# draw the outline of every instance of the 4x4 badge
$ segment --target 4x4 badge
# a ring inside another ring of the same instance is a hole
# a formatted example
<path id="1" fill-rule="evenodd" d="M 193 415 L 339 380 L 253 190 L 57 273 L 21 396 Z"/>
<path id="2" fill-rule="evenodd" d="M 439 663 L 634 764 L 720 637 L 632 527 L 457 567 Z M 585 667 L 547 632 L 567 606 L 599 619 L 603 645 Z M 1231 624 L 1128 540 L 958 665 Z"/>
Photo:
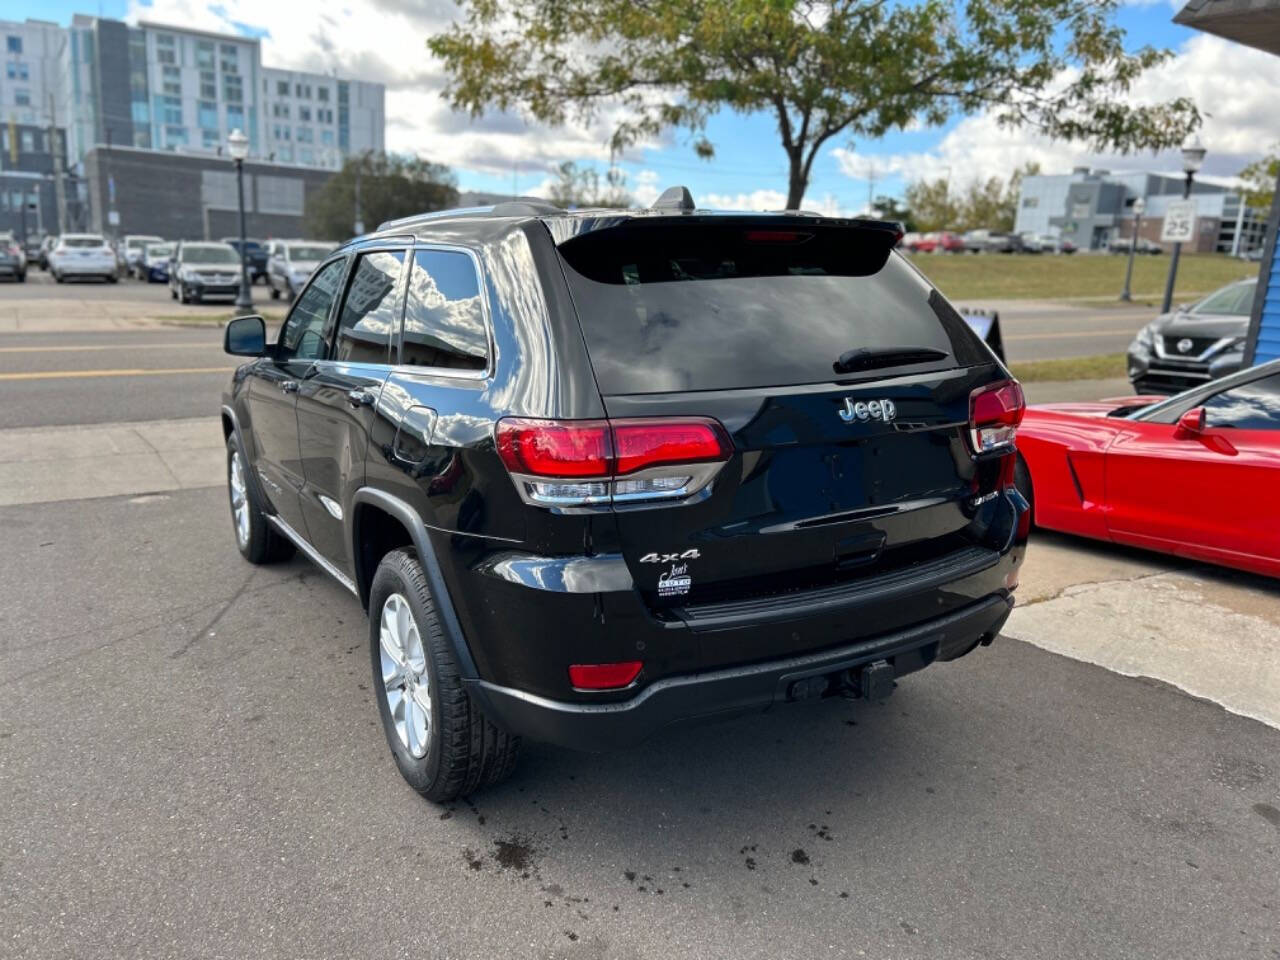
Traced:
<path id="1" fill-rule="evenodd" d="M 844 422 L 849 423 L 856 421 L 880 420 L 886 422 L 892 421 L 896 416 L 896 408 L 894 402 L 888 399 L 855 402 L 852 398 L 846 397 L 843 405 L 839 411 L 839 416 Z"/>
<path id="2" fill-rule="evenodd" d="M 644 555 L 638 560 L 642 563 L 671 563 L 680 560 L 691 560 L 700 558 L 700 554 L 697 548 L 691 548 L 681 552 L 659 553 L 651 552 Z"/>

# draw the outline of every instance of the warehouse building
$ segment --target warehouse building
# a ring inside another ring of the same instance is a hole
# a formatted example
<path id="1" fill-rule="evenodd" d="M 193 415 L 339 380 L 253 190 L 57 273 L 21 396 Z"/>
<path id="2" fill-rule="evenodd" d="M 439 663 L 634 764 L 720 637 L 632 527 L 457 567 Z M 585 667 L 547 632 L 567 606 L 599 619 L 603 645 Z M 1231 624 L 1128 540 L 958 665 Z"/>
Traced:
<path id="1" fill-rule="evenodd" d="M 1027 176 L 1022 180 L 1014 231 L 1056 235 L 1073 241 L 1080 250 L 1105 251 L 1115 239 L 1130 239 L 1134 232 L 1133 200 L 1140 197 L 1146 202 L 1138 236 L 1158 243 L 1168 202 L 1181 199 L 1185 184 L 1183 175 L 1146 172 L 1117 172 L 1078 167 L 1068 174 Z M 1240 255 L 1263 245 L 1267 212 L 1246 206 L 1237 190 L 1196 179 L 1191 190 L 1197 209 L 1197 238 L 1185 247 L 1190 252 L 1220 252 Z"/>

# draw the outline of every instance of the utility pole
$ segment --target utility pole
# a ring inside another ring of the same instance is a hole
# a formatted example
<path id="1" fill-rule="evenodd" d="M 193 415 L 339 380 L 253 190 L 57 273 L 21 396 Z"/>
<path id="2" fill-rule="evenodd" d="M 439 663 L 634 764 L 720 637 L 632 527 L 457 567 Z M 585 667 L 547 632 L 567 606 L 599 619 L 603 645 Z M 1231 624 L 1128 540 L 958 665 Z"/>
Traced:
<path id="1" fill-rule="evenodd" d="M 50 145 L 53 156 L 53 168 L 58 231 L 60 236 L 66 233 L 66 202 L 64 176 L 62 163 L 63 143 L 58 135 L 56 115 L 56 101 L 54 92 L 49 92 L 49 110 L 50 122 L 49 131 Z"/>
<path id="2" fill-rule="evenodd" d="M 363 157 L 357 159 L 355 174 L 354 201 L 354 233 L 357 237 L 364 234 L 364 227 L 361 210 L 361 191 L 362 161 Z"/>

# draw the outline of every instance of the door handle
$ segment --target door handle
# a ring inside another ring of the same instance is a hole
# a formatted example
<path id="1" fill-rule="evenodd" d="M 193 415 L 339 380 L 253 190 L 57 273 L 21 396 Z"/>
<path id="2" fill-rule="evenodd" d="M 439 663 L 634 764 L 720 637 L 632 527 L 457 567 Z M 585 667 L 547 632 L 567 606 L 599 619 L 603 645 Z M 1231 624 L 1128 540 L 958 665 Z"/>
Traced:
<path id="1" fill-rule="evenodd" d="M 373 405 L 375 398 L 371 393 L 361 387 L 350 391 L 346 394 L 349 404 L 354 407 L 369 406 Z"/>
<path id="2" fill-rule="evenodd" d="M 280 389 L 286 393 L 297 393 L 299 389 L 299 382 L 292 380 L 285 380 L 280 383 Z"/>

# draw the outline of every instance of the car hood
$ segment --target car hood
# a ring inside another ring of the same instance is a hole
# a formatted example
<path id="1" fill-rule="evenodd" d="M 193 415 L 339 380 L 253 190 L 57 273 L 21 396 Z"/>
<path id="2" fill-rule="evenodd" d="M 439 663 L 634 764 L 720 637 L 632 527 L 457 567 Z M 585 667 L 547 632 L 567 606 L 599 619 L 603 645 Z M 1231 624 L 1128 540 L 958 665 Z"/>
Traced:
<path id="1" fill-rule="evenodd" d="M 1240 316 L 1173 312 L 1156 317 L 1152 331 L 1164 336 L 1183 336 L 1197 338 L 1218 338 L 1243 336 L 1247 333 L 1249 318 Z"/>

